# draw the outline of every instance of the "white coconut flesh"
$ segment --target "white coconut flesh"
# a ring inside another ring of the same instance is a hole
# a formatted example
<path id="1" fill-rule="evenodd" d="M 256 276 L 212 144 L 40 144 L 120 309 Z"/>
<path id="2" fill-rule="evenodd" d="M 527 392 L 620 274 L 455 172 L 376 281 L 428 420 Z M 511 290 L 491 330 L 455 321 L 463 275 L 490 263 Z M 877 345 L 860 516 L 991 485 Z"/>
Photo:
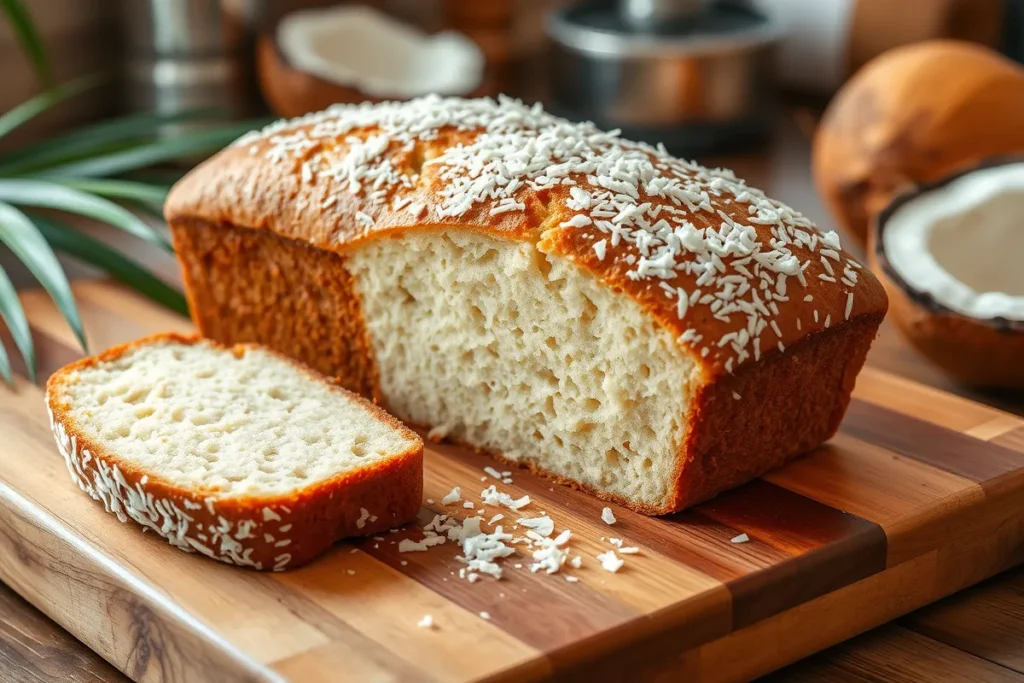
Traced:
<path id="1" fill-rule="evenodd" d="M 1003 318 L 1011 320 L 1024 320 L 1024 163 L 1013 163 L 970 172 L 946 184 L 924 192 L 903 204 L 889 218 L 882 232 L 882 248 L 891 267 L 911 289 L 930 295 L 936 302 L 957 313 L 979 319 Z"/>
<path id="2" fill-rule="evenodd" d="M 299 11 L 286 15 L 278 25 L 276 38 L 283 57 L 293 67 L 335 84 L 353 88 L 371 96 L 385 98 L 409 98 L 430 93 L 465 95 L 478 87 L 483 77 L 484 58 L 478 46 L 462 34 L 451 32 L 428 35 L 370 8 L 341 6 Z"/>

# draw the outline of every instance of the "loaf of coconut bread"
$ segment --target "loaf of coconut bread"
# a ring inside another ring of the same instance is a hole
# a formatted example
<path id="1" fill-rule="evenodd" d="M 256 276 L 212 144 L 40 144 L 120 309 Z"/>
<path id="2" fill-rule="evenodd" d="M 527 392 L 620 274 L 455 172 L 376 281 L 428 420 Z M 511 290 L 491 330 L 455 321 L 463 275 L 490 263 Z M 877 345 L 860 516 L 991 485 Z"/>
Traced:
<path id="1" fill-rule="evenodd" d="M 585 124 L 571 123 L 516 101 L 428 97 L 404 103 L 340 106 L 249 134 L 187 175 L 174 188 L 165 204 L 193 315 L 202 334 L 226 343 L 257 342 L 301 360 L 376 401 L 403 420 L 647 514 L 667 514 L 743 483 L 820 444 L 835 432 L 888 303 L 879 281 L 842 250 L 835 232 L 821 232 L 806 218 L 723 170 L 710 170 Z"/>
<path id="2" fill-rule="evenodd" d="M 46 399 L 53 431 L 74 483 L 125 523 L 131 522 L 166 539 L 172 546 L 234 565 L 277 571 L 299 567 L 327 550 L 337 539 L 376 534 L 414 519 L 422 504 L 422 440 L 383 410 L 341 388 L 332 381 L 274 353 L 248 345 L 225 347 L 213 342 L 166 333 L 123 345 L 61 369 L 48 380 Z"/>

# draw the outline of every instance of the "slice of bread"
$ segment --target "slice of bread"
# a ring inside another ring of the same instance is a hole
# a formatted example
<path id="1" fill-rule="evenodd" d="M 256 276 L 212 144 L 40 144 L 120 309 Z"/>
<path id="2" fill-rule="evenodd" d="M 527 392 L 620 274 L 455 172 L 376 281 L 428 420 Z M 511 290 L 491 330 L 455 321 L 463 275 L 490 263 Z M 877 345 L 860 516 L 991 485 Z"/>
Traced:
<path id="1" fill-rule="evenodd" d="M 172 546 L 235 565 L 278 571 L 303 565 L 344 537 L 370 535 L 409 521 L 418 513 L 422 498 L 422 440 L 384 411 L 307 368 L 256 346 L 225 347 L 206 340 L 167 334 L 143 339 L 77 362 L 55 373 L 47 383 L 47 404 L 57 444 L 76 483 L 124 523 L 130 519 L 164 537 Z"/>

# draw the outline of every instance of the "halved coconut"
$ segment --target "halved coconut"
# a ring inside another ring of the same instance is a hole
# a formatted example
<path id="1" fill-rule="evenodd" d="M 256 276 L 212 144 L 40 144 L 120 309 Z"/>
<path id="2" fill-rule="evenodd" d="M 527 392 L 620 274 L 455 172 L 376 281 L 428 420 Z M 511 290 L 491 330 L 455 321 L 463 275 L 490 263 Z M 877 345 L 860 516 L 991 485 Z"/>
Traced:
<path id="1" fill-rule="evenodd" d="M 983 387 L 1024 389 L 1024 160 L 1002 160 L 945 179 L 897 197 L 878 218 L 869 251 L 873 267 L 889 292 L 891 317 L 912 343 L 934 362 L 961 381 Z"/>
<path id="2" fill-rule="evenodd" d="M 451 31 L 428 35 L 371 8 L 360 6 L 337 6 L 293 12 L 281 19 L 274 30 L 261 38 L 258 50 L 258 66 L 261 88 L 271 108 L 280 116 L 291 117 L 322 109 L 334 103 L 406 99 L 430 93 L 462 96 L 476 94 L 483 82 L 485 61 L 480 48 L 466 36 Z"/>

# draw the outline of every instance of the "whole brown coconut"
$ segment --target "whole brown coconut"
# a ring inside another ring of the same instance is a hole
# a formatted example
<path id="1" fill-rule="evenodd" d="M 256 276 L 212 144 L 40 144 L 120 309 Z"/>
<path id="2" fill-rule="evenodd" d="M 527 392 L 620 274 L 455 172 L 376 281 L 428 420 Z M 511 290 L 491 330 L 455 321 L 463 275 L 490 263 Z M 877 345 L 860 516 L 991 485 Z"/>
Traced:
<path id="1" fill-rule="evenodd" d="M 908 340 L 930 360 L 962 383 L 984 388 L 1024 390 L 1024 268 L 1019 262 L 1024 253 L 1024 159 L 994 161 L 903 193 L 881 212 L 869 238 L 868 263 L 885 287 L 890 302 L 889 317 Z M 994 315 L 976 302 L 977 296 L 994 294 L 1005 300 L 1016 300 L 1015 315 Z M 918 232 L 901 250 L 894 248 L 894 230 Z M 976 182 L 980 172 L 1005 169 L 1009 182 L 998 178 Z M 942 273 L 922 276 L 934 261 Z M 932 209 L 917 210 L 912 207 L 923 200 L 931 203 Z M 944 207 L 933 198 L 945 193 Z M 961 181 L 975 179 L 971 187 Z"/>
<path id="2" fill-rule="evenodd" d="M 865 241 L 870 223 L 901 189 L 911 184 L 933 181 L 991 157 L 1024 151 L 1024 69 L 990 49 L 966 42 L 935 40 L 894 49 L 869 62 L 837 93 L 827 110 L 815 137 L 813 151 L 814 181 L 838 223 L 850 233 Z"/>

